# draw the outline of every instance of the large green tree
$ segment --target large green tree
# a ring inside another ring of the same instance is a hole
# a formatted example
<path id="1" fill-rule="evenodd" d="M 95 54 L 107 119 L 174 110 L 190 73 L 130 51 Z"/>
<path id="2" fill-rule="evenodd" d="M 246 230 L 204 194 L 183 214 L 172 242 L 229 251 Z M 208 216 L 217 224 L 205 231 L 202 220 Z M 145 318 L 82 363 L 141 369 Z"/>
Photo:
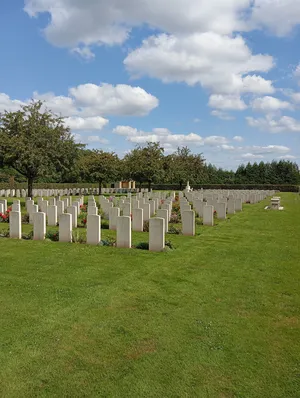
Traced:
<path id="1" fill-rule="evenodd" d="M 164 173 L 163 169 L 164 151 L 163 147 L 161 147 L 159 142 L 149 142 L 144 146 L 138 146 L 131 151 L 125 156 L 123 160 L 124 168 L 127 178 L 137 181 L 140 185 L 144 182 L 147 182 L 149 191 L 151 189 L 151 185 L 156 182 L 162 180 Z"/>
<path id="2" fill-rule="evenodd" d="M 202 156 L 202 154 L 193 154 L 188 147 L 178 147 L 175 153 L 166 157 L 166 172 L 171 182 L 175 182 L 179 184 L 181 190 L 184 184 L 188 182 L 195 183 L 199 182 L 203 179 L 204 167 L 204 162 L 205 160 Z"/>
<path id="3" fill-rule="evenodd" d="M 89 150 L 80 158 L 79 165 L 83 179 L 86 181 L 98 183 L 99 187 L 99 192 L 101 195 L 102 187 L 103 183 L 115 182 L 121 175 L 121 168 L 120 161 L 117 155 L 113 152 L 106 152 L 102 150 L 99 149 Z"/>
<path id="4" fill-rule="evenodd" d="M 40 177 L 44 178 L 56 176 L 69 170 L 73 167 L 78 156 L 78 152 L 82 145 L 76 144 L 68 127 L 65 126 L 63 118 L 57 116 L 49 110 L 42 110 L 43 104 L 41 101 L 33 101 L 27 105 L 22 106 L 18 111 L 12 112 L 6 111 L 0 115 L 0 165 L 11 167 L 26 178 L 28 183 L 28 196 L 32 197 L 33 183 Z"/>

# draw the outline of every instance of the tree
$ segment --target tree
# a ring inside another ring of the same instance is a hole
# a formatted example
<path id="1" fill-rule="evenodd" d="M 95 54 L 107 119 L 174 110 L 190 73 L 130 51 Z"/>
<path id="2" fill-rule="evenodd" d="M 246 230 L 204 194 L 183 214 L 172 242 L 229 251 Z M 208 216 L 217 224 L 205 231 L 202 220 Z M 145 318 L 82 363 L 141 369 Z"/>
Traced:
<path id="1" fill-rule="evenodd" d="M 86 181 L 93 182 L 97 182 L 99 185 L 99 195 L 102 191 L 102 186 L 104 182 L 108 183 L 115 180 L 120 177 L 120 161 L 117 155 L 113 152 L 106 152 L 102 150 L 95 149 L 93 150 L 88 150 L 85 155 L 80 158 L 79 165 L 83 176 Z"/>
<path id="2" fill-rule="evenodd" d="M 146 147 L 138 146 L 134 149 L 128 154 L 124 158 L 124 169 L 128 177 L 136 181 L 141 185 L 143 181 L 148 183 L 148 189 L 151 190 L 151 184 L 157 181 L 163 177 L 163 169 L 164 149 L 161 147 L 159 142 L 148 142 Z"/>
<path id="3" fill-rule="evenodd" d="M 28 196 L 32 197 L 33 183 L 39 177 L 50 177 L 64 172 L 72 167 L 76 161 L 78 154 L 78 150 L 84 146 L 75 143 L 68 127 L 65 126 L 62 118 L 57 116 L 48 110 L 42 111 L 43 102 L 39 101 L 33 101 L 28 105 L 22 106 L 17 112 L 10 112 L 6 111 L 0 115 L 0 165 L 5 166 L 10 166 L 22 175 L 26 177 L 28 184 Z"/>

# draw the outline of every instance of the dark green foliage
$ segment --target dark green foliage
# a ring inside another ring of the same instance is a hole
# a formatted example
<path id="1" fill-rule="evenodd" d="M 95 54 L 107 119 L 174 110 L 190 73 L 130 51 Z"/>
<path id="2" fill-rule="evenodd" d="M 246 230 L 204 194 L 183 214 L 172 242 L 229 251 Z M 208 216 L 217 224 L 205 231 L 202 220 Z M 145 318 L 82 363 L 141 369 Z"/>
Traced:
<path id="1" fill-rule="evenodd" d="M 79 152 L 78 152 L 82 145 L 75 144 L 74 139 L 69 129 L 65 126 L 62 118 L 57 116 L 50 111 L 42 109 L 43 105 L 42 101 L 32 101 L 29 105 L 23 106 L 17 112 L 5 112 L 0 115 L 0 165 L 11 167 L 26 178 L 28 182 L 28 196 L 32 196 L 33 183 L 40 176 L 56 179 L 59 174 L 64 173 L 72 169 L 75 165 Z"/>
<path id="2" fill-rule="evenodd" d="M 149 243 L 147 242 L 142 242 L 138 243 L 135 247 L 137 248 L 135 249 L 145 250 L 149 250 Z"/>

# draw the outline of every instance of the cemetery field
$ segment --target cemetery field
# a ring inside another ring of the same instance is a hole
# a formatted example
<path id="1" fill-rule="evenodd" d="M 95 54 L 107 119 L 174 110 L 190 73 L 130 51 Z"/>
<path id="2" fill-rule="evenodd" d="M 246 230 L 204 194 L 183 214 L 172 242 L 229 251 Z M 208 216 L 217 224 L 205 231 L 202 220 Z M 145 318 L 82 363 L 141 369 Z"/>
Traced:
<path id="1" fill-rule="evenodd" d="M 197 226 L 196 236 L 166 235 L 177 248 L 163 253 L 153 253 L 141 250 L 35 241 L 0 238 L 0 397 L 120 397 L 281 398 L 296 398 L 300 395 L 300 194 L 282 193 L 281 200 L 284 211 L 263 210 L 271 199 L 252 205 L 243 205 L 243 211 L 212 227 Z M 147 233 L 133 233 L 133 243 L 148 241 Z M 102 230 L 102 236 L 113 235 L 112 231 Z"/>

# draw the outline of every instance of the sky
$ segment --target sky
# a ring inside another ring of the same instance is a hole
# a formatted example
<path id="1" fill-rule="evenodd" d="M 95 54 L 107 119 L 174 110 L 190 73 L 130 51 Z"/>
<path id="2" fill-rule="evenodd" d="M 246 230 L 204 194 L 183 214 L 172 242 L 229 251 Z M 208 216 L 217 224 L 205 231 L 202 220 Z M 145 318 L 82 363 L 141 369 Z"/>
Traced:
<path id="1" fill-rule="evenodd" d="M 56 0 L 1 0 L 0 8 L 0 112 L 16 110 L 33 99 L 44 101 L 45 107 L 62 116 L 77 141 L 87 144 L 87 148 L 100 148 L 107 151 L 115 151 L 121 157 L 137 145 L 143 145 L 150 141 L 159 141 L 167 154 L 174 152 L 178 146 L 187 146 L 195 153 L 202 153 L 205 159 L 219 167 L 235 170 L 241 163 L 286 159 L 300 163 L 300 0 Z"/>

